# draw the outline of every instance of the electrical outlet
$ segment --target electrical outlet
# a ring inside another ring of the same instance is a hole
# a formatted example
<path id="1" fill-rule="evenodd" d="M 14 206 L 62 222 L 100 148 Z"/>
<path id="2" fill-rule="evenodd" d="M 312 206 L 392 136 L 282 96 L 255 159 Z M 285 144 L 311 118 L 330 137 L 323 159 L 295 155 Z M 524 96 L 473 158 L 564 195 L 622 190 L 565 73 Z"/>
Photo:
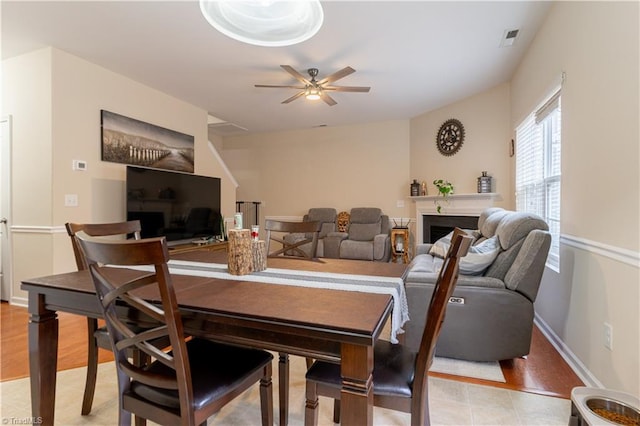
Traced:
<path id="1" fill-rule="evenodd" d="M 77 207 L 78 205 L 78 195 L 76 194 L 65 194 L 64 205 L 68 207 Z"/>
<path id="2" fill-rule="evenodd" d="M 397 208 L 403 208 L 404 206 L 404 200 L 397 200 Z"/>
<path id="3" fill-rule="evenodd" d="M 603 325 L 604 333 L 604 345 L 607 349 L 612 350 L 612 334 L 613 334 L 611 325 L 605 322 Z"/>
<path id="4" fill-rule="evenodd" d="M 87 162 L 83 160 L 73 160 L 72 163 L 72 170 L 77 171 L 86 171 L 87 169 Z"/>

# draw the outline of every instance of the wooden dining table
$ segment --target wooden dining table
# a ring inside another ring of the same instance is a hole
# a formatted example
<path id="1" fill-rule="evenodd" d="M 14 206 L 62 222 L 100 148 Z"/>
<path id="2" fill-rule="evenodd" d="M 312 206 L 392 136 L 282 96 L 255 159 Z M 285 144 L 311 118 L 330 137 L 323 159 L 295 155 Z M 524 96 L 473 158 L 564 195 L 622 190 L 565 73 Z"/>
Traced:
<path id="1" fill-rule="evenodd" d="M 380 335 L 394 305 L 391 295 L 329 289 L 279 285 L 231 279 L 224 279 L 174 274 L 172 276 L 186 334 L 285 353 L 340 363 L 343 380 L 341 397 L 342 405 L 341 423 L 347 425 L 372 425 L 373 407 L 372 377 L 374 344 Z M 54 425 L 54 416 L 58 338 L 57 310 L 100 319 L 101 314 L 92 281 L 87 270 L 24 280 L 21 288 L 28 292 L 28 308 L 30 317 L 28 329 L 32 416 L 41 420 L 41 425 Z M 303 260 L 269 258 L 268 267 L 308 270 L 322 272 L 403 277 L 407 265 L 334 259 Z M 201 262 L 220 262 L 225 253 L 197 251 L 175 255 L 177 259 Z M 114 268 L 112 272 L 126 278 L 136 276 L 140 271 Z"/>

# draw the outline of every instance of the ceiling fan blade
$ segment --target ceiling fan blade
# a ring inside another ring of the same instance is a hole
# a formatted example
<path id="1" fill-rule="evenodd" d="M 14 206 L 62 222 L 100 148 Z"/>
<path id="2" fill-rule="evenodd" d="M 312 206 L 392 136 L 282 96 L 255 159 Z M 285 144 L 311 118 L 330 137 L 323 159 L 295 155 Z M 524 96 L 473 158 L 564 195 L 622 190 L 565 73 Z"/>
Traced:
<path id="1" fill-rule="evenodd" d="M 267 85 L 257 84 L 253 86 L 255 87 L 262 88 L 291 88 L 301 90 L 305 89 L 305 87 L 289 85 Z"/>
<path id="2" fill-rule="evenodd" d="M 321 85 L 333 82 L 345 77 L 355 72 L 355 69 L 354 69 L 349 66 L 346 67 L 328 76 L 317 83 Z"/>
<path id="3" fill-rule="evenodd" d="M 306 85 L 310 84 L 310 81 L 292 67 L 288 65 L 281 65 L 282 68 L 289 73 L 299 81 Z"/>
<path id="4" fill-rule="evenodd" d="M 320 92 L 320 96 L 323 101 L 330 106 L 336 105 L 337 103 L 336 101 L 327 94 L 323 92 Z"/>
<path id="5" fill-rule="evenodd" d="M 345 92 L 360 92 L 365 93 L 370 91 L 370 87 L 350 86 L 324 86 L 323 89 L 324 90 L 340 91 Z"/>
<path id="6" fill-rule="evenodd" d="M 282 104 L 286 104 L 291 102 L 304 95 L 304 93 L 306 92 L 302 91 L 281 102 Z"/>

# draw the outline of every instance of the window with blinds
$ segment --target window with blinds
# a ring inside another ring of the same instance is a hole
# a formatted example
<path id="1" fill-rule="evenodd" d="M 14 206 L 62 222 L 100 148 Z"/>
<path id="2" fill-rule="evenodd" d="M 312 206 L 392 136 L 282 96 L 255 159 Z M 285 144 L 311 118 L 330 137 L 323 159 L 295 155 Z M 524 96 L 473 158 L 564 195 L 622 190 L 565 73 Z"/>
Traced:
<path id="1" fill-rule="evenodd" d="M 529 115 L 516 129 L 516 210 L 534 213 L 545 219 L 549 226 L 552 237 L 552 243 L 547 261 L 547 265 L 555 270 L 559 269 L 560 206 L 561 184 L 561 121 L 560 92 L 558 91 L 538 109 Z"/>

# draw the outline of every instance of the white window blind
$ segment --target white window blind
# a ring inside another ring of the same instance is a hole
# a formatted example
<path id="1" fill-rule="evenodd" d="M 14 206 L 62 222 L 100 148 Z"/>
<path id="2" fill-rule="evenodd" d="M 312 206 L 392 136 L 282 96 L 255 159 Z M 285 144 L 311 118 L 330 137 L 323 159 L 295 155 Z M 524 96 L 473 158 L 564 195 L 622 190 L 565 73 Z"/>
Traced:
<path id="1" fill-rule="evenodd" d="M 516 210 L 529 212 L 541 216 L 549 226 L 552 237 L 552 243 L 547 262 L 548 266 L 558 270 L 559 266 L 560 209 L 561 181 L 561 121 L 560 92 L 558 91 L 538 109 L 530 114 L 516 129 Z"/>

